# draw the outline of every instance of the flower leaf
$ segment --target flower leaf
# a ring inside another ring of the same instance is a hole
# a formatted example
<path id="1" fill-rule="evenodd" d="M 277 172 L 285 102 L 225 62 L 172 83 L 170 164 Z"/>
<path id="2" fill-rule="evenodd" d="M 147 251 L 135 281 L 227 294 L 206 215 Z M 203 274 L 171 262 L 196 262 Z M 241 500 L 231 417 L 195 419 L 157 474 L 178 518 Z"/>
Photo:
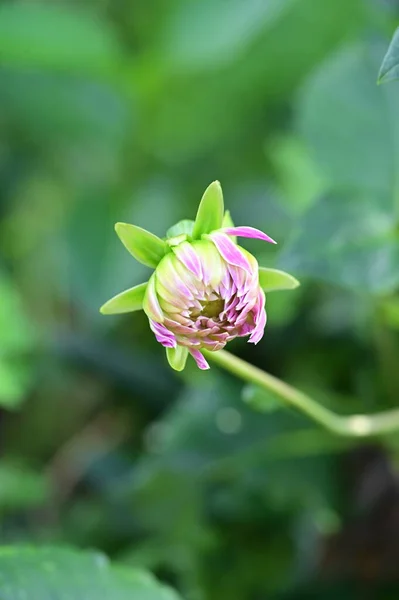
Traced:
<path id="1" fill-rule="evenodd" d="M 125 223 L 116 223 L 115 230 L 118 236 L 126 248 L 138 261 L 147 266 L 155 268 L 168 250 L 166 243 L 155 235 L 137 226 Z"/>
<path id="2" fill-rule="evenodd" d="M 214 181 L 207 188 L 204 193 L 199 206 L 195 221 L 192 235 L 193 239 L 200 239 L 203 234 L 207 234 L 222 227 L 224 208 L 223 195 L 221 186 L 218 181 Z"/>
<path id="3" fill-rule="evenodd" d="M 395 32 L 388 48 L 387 52 L 384 57 L 378 76 L 377 82 L 378 84 L 383 83 L 397 79 L 399 79 L 399 28 L 397 28 Z"/>
<path id="4" fill-rule="evenodd" d="M 148 282 L 145 282 L 120 293 L 109 300 L 100 308 L 100 312 L 105 315 L 116 314 L 120 314 L 144 309 L 143 308 L 143 302 Z"/>
<path id="5" fill-rule="evenodd" d="M 289 290 L 297 288 L 300 284 L 296 278 L 289 274 L 283 271 L 275 269 L 260 267 L 259 270 L 259 283 L 261 288 L 266 292 L 276 291 L 283 290 Z"/>
<path id="6" fill-rule="evenodd" d="M 186 347 L 180 346 L 179 345 L 174 348 L 166 348 L 166 354 L 169 364 L 174 370 L 179 371 L 183 370 L 185 366 L 188 354 L 188 351 Z"/>

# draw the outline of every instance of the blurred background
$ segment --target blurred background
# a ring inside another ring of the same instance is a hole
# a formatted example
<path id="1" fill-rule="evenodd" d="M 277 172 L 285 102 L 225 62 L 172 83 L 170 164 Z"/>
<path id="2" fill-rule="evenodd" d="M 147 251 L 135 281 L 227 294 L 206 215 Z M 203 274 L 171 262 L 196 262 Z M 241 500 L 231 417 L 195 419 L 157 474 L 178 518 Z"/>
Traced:
<path id="1" fill-rule="evenodd" d="M 370 412 L 396 407 L 399 399 L 399 84 L 375 85 L 379 66 L 399 17 L 399 2 L 382 0 L 118 0 L 20 1 L 0 3 L 0 543 L 62 544 L 99 549 L 125 564 L 146 566 L 190 600 L 202 600 L 397 599 L 399 590 L 399 435 L 363 445 L 334 437 L 264 393 L 216 369 L 202 374 L 191 363 L 181 375 L 171 371 L 142 314 L 102 317 L 97 308 L 116 293 L 148 278 L 148 270 L 130 258 L 113 231 L 114 221 L 130 221 L 161 235 L 180 218 L 193 218 L 203 191 L 212 180 L 219 179 L 235 223 L 260 227 L 279 242 L 276 249 L 255 240 L 243 243 L 263 265 L 286 269 L 303 282 L 298 291 L 269 294 L 267 333 L 256 349 L 241 341 L 230 345 L 232 352 L 311 393 L 320 402 L 341 413 Z M 258 402 L 268 405 L 268 414 L 255 411 Z"/>

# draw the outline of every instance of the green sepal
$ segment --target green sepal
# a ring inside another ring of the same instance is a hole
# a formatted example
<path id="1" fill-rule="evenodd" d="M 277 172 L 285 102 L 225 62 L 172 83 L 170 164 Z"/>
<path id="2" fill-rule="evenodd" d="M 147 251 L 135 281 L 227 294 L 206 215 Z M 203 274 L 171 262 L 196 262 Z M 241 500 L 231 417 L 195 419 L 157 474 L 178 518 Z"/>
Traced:
<path id="1" fill-rule="evenodd" d="M 168 229 L 166 233 L 166 238 L 173 238 L 185 234 L 189 237 L 191 237 L 193 232 L 194 225 L 194 221 L 186 219 L 180 221 Z"/>
<path id="2" fill-rule="evenodd" d="M 115 296 L 109 300 L 100 308 L 100 312 L 105 315 L 128 313 L 143 309 L 143 302 L 148 282 L 145 282 L 124 291 Z"/>
<path id="3" fill-rule="evenodd" d="M 181 371 L 185 368 L 186 362 L 188 355 L 188 350 L 186 347 L 178 345 L 176 348 L 166 348 L 166 354 L 169 364 L 173 369 L 177 371 Z"/>
<path id="4" fill-rule="evenodd" d="M 235 226 L 229 210 L 226 210 L 223 217 L 222 226 L 224 228 L 234 227 Z M 235 236 L 229 236 L 231 240 L 235 243 L 237 243 L 237 237 Z"/>
<path id="5" fill-rule="evenodd" d="M 147 266 L 155 268 L 168 250 L 168 247 L 164 241 L 155 235 L 137 226 L 125 223 L 115 223 L 115 230 L 118 236 L 126 248 L 138 261 Z"/>
<path id="6" fill-rule="evenodd" d="M 213 181 L 205 191 L 201 200 L 196 217 L 192 234 L 193 239 L 200 239 L 203 234 L 206 234 L 221 228 L 223 220 L 224 206 L 222 189 L 220 183 L 217 181 Z"/>
<path id="7" fill-rule="evenodd" d="M 291 290 L 297 288 L 300 284 L 296 278 L 289 274 L 283 271 L 269 268 L 259 267 L 259 286 L 266 292 L 285 290 Z"/>

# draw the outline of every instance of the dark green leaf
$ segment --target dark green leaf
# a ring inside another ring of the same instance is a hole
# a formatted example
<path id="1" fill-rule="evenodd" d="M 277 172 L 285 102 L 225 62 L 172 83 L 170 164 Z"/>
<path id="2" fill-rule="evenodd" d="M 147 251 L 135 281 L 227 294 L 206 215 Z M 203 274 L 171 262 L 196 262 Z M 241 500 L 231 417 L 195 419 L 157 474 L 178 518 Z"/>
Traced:
<path id="1" fill-rule="evenodd" d="M 98 554 L 55 548 L 16 547 L 4 547 L 0 549 L 0 594 L 1 600 L 63 600 L 124 600 L 178 600 L 177 595 L 171 590 L 162 586 L 150 575 L 144 571 L 140 570 L 111 566 L 106 557 Z"/>
<path id="2" fill-rule="evenodd" d="M 381 294 L 394 290 L 399 283 L 399 242 L 392 233 L 392 218 L 390 212 L 390 199 L 386 201 L 344 195 L 325 197 L 308 211 L 298 223 L 296 233 L 279 258 L 278 264 L 284 269 L 291 270 L 301 276 L 306 276 L 325 281 L 363 293 Z"/>
<path id="3" fill-rule="evenodd" d="M 399 88 L 395 86 L 383 86 L 379 87 L 375 85 L 375 74 L 380 55 L 381 45 L 352 44 L 323 63 L 303 88 L 299 108 L 299 126 L 304 138 L 308 143 L 316 164 L 322 168 L 332 188 L 340 191 L 355 190 L 370 194 L 373 191 L 390 197 L 393 205 L 399 190 L 399 131 L 397 114 L 399 103 Z"/>
<path id="4" fill-rule="evenodd" d="M 394 80 L 399 78 L 399 27 L 395 32 L 388 48 L 387 52 L 384 57 L 380 69 L 378 76 L 378 83 L 383 83 Z"/>

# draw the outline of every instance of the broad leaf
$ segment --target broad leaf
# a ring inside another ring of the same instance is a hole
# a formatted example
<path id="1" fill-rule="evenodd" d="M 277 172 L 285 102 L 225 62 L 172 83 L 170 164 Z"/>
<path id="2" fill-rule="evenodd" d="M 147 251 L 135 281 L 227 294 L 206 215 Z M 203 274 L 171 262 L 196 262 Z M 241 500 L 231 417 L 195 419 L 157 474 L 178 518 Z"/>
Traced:
<path id="1" fill-rule="evenodd" d="M 172 590 L 161 585 L 149 574 L 144 571 L 111 565 L 106 557 L 99 554 L 56 548 L 39 548 L 14 546 L 0 548 L 0 594 L 1 600 L 64 600 L 142 600 L 178 600 L 178 596 Z"/>
<path id="2" fill-rule="evenodd" d="M 207 188 L 204 193 L 199 206 L 192 235 L 194 239 L 199 239 L 202 234 L 206 234 L 217 229 L 221 228 L 223 220 L 224 210 L 224 206 L 222 189 L 220 184 L 218 181 L 214 181 Z"/>
<path id="3" fill-rule="evenodd" d="M 382 62 L 378 76 L 378 83 L 383 83 L 394 80 L 399 78 L 399 27 L 395 32 L 392 39 L 387 51 Z"/>
<path id="4" fill-rule="evenodd" d="M 118 314 L 142 310 L 145 293 L 148 283 L 145 282 L 124 291 L 115 296 L 108 301 L 100 308 L 100 312 L 105 315 L 110 314 Z"/>
<path id="5" fill-rule="evenodd" d="M 166 353 L 168 361 L 170 365 L 173 369 L 177 371 L 182 371 L 184 368 L 187 360 L 188 354 L 188 349 L 182 346 L 178 346 L 175 348 L 166 348 Z"/>
<path id="6" fill-rule="evenodd" d="M 369 199 L 352 195 L 337 195 L 325 197 L 309 210 L 297 224 L 297 230 L 279 258 L 278 265 L 299 275 L 325 281 L 364 293 L 382 294 L 392 291 L 399 285 L 399 242 L 392 234 L 392 218 L 388 200 L 376 202 L 375 198 Z"/>
<path id="7" fill-rule="evenodd" d="M 150 267 L 156 268 L 158 264 L 168 250 L 166 243 L 155 235 L 137 226 L 125 223 L 116 223 L 115 228 L 117 234 L 128 251 L 140 262 Z"/>
<path id="8" fill-rule="evenodd" d="M 266 292 L 276 291 L 281 290 L 289 290 L 297 288 L 300 284 L 296 278 L 289 274 L 283 271 L 275 269 L 260 267 L 259 270 L 259 283 L 261 288 Z"/>
<path id="9" fill-rule="evenodd" d="M 347 47 L 324 62 L 304 86 L 300 99 L 298 114 L 299 128 L 310 150 L 316 164 L 321 167 L 332 189 L 343 191 L 350 189 L 364 192 L 369 194 L 373 191 L 391 197 L 392 205 L 399 189 L 398 177 L 399 165 L 399 122 L 398 118 L 399 90 L 397 86 L 376 86 L 375 75 L 381 55 L 381 45 L 363 43 Z"/>

